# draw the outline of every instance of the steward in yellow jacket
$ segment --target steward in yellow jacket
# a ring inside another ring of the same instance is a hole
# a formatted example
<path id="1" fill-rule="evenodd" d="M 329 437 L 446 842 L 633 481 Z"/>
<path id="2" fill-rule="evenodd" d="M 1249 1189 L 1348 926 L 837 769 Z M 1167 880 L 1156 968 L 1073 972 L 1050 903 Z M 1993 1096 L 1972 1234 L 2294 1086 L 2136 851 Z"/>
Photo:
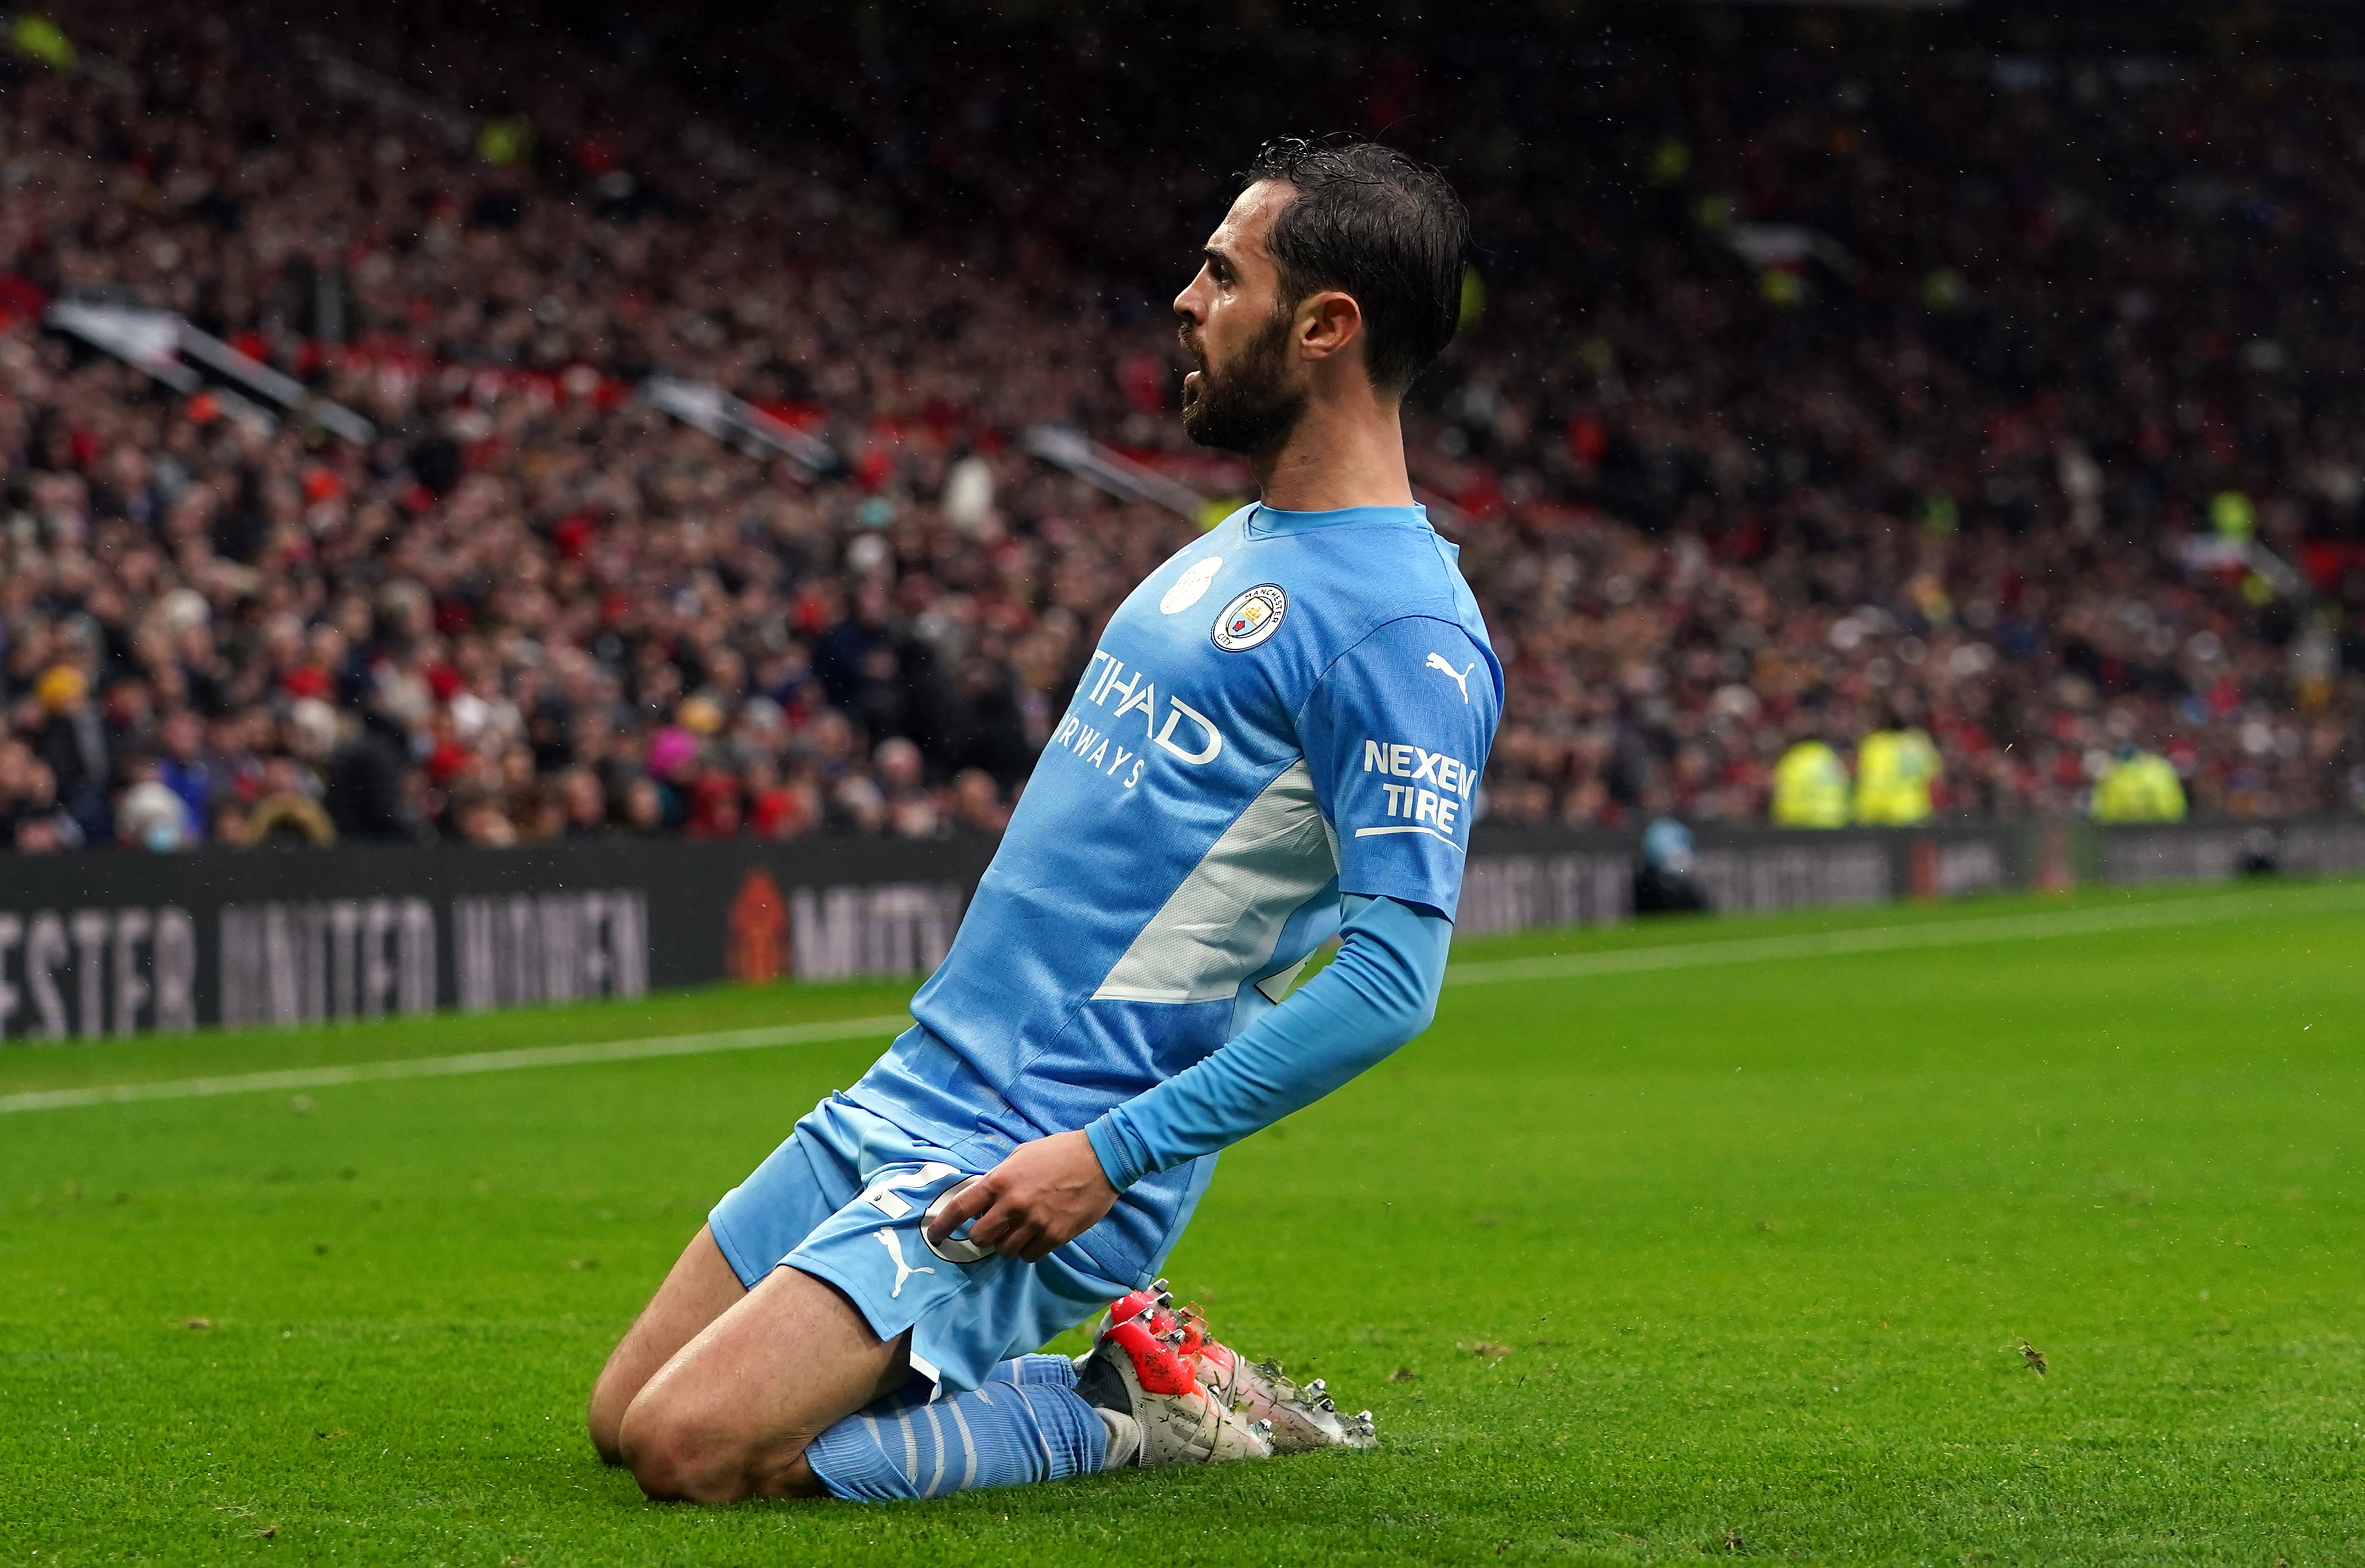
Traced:
<path id="1" fill-rule="evenodd" d="M 1821 739 L 1809 739 L 1793 745 L 1778 761 L 1774 771 L 1770 816 L 1775 825 L 1807 828 L 1837 828 L 1848 825 L 1850 779 L 1845 767 L 1833 747 Z"/>
<path id="2" fill-rule="evenodd" d="M 1931 790 L 1941 771 L 1940 756 L 1927 734 L 1918 728 L 1880 730 L 1866 736 L 1859 745 L 1855 812 L 1858 823 L 1879 825 L 1912 825 L 1927 821 L 1933 813 Z"/>
<path id="3" fill-rule="evenodd" d="M 2185 795 L 2174 767 L 2164 756 L 2129 747 L 2098 782 L 2091 800 L 2090 813 L 2095 822 L 2106 823 L 2165 823 L 2183 820 L 2187 807 Z"/>

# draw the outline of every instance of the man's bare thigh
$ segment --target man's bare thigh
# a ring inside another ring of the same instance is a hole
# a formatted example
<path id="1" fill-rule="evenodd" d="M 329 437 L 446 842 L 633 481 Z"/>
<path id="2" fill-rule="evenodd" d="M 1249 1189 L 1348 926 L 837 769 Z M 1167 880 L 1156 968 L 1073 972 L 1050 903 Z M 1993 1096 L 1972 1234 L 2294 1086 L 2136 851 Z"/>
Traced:
<path id="1" fill-rule="evenodd" d="M 907 1332 L 891 1341 L 880 1340 L 858 1309 L 835 1286 L 790 1266 L 777 1269 L 701 1330 L 644 1383 L 622 1417 L 619 1450 L 648 1495 L 660 1498 L 721 1502 L 753 1496 L 819 1495 L 823 1490 L 802 1457 L 807 1445 L 829 1427 L 903 1384 L 910 1375 Z"/>
<path id="2" fill-rule="evenodd" d="M 619 1437 L 625 1412 L 648 1380 L 704 1328 L 747 1294 L 707 1226 L 701 1226 L 656 1292 L 611 1354 L 598 1379 L 588 1404 L 587 1421 L 595 1447 L 607 1463 L 622 1462 Z"/>

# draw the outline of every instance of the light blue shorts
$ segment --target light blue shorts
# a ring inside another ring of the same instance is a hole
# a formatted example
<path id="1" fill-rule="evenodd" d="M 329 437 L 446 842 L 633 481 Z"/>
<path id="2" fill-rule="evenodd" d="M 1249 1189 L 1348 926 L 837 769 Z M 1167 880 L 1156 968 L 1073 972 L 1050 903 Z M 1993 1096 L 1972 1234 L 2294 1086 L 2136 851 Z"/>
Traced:
<path id="1" fill-rule="evenodd" d="M 723 1197 L 708 1218 L 711 1231 L 742 1283 L 750 1289 L 776 1267 L 789 1266 L 828 1282 L 849 1296 L 882 1340 L 912 1329 L 911 1363 L 947 1394 L 979 1387 L 998 1362 L 1032 1350 L 1102 1309 L 1132 1286 L 1108 1282 L 1072 1242 L 1035 1265 L 996 1255 L 968 1264 L 952 1261 L 934 1251 L 920 1231 L 923 1215 L 937 1195 L 975 1172 L 956 1165 L 947 1150 L 922 1140 L 841 1096 L 833 1094 L 797 1124 L 791 1135 L 743 1183 Z"/>

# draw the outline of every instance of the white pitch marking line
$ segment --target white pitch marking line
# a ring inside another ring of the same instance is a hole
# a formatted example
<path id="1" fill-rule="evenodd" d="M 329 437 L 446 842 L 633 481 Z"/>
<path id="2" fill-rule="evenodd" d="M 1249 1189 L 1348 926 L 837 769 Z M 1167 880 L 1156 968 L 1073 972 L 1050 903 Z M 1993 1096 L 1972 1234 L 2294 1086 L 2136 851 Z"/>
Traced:
<path id="1" fill-rule="evenodd" d="M 2206 898 L 2106 909 L 1938 922 L 1923 924 L 1458 964 L 1448 969 L 1445 984 L 1457 986 L 1638 973 L 1737 963 L 2046 938 L 2220 922 L 2259 915 L 2348 913 L 2365 908 L 2365 889 L 2352 885 L 2271 898 Z M 682 1056 L 899 1035 L 910 1021 L 901 1014 L 790 1025 L 253 1073 L 224 1077 L 42 1091 L 0 1096 L 0 1114 L 233 1094 Z"/>
<path id="2" fill-rule="evenodd" d="M 1451 966 L 1444 982 L 1450 986 L 1625 974 L 1759 961 L 1830 957 L 1904 949 L 2042 939 L 2236 920 L 2263 915 L 2343 913 L 2365 909 L 2365 890 L 2353 886 L 2273 898 L 2216 898 L 2148 903 L 2132 907 L 1995 917 L 1796 935 L 1666 946 L 1599 953 L 1485 961 Z"/>
<path id="3" fill-rule="evenodd" d="M 898 1035 L 911 1024 L 908 1016 L 896 1014 L 735 1030 L 488 1052 L 438 1058 L 398 1059 L 188 1080 L 131 1083 L 22 1092 L 0 1097 L 0 1114 L 344 1085 L 375 1081 L 459 1076 L 529 1069 L 634 1060 Z"/>

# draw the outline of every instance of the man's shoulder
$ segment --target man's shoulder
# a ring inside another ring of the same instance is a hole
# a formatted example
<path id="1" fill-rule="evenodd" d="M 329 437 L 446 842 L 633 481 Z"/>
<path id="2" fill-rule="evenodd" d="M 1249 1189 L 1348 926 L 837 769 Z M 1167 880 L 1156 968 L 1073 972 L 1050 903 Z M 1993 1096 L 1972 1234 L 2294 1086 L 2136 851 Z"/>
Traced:
<path id="1" fill-rule="evenodd" d="M 1488 642 L 1478 607 L 1442 541 L 1427 529 L 1373 527 L 1339 530 L 1331 539 L 1309 542 L 1299 569 L 1282 578 L 1283 586 L 1306 600 L 1309 612 L 1322 623 L 1334 654 L 1343 652 L 1392 622 L 1402 620 L 1432 620 L 1458 627 L 1484 647 Z"/>

